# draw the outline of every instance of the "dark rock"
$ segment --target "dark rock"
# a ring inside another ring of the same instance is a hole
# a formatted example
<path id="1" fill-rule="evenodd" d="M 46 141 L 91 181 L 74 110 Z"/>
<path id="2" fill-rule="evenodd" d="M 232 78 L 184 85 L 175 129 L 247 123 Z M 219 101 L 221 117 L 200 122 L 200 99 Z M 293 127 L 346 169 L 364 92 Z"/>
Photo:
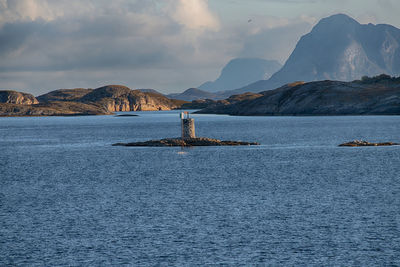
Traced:
<path id="1" fill-rule="evenodd" d="M 117 115 L 113 116 L 115 117 L 136 117 L 139 115 L 133 114 L 119 114 Z"/>
<path id="2" fill-rule="evenodd" d="M 170 138 L 158 140 L 153 140 L 142 142 L 125 143 L 121 143 L 113 144 L 113 146 L 126 146 L 131 147 L 129 146 L 150 147 L 181 147 L 204 146 L 234 146 L 255 145 L 259 145 L 259 143 L 253 142 L 231 141 L 223 141 L 215 139 L 198 137 L 198 138 L 183 139 L 179 138 Z"/>
<path id="3" fill-rule="evenodd" d="M 339 145 L 341 147 L 355 147 L 372 146 L 393 146 L 400 145 L 400 143 L 389 142 L 377 143 L 372 143 L 362 140 L 355 140 L 353 141 L 344 143 Z"/>

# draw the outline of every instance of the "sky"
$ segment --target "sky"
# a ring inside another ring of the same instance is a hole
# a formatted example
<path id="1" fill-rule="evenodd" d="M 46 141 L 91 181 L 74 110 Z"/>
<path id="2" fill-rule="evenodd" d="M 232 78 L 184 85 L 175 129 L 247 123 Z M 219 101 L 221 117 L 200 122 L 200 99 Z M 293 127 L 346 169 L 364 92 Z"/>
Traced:
<path id="1" fill-rule="evenodd" d="M 191 87 L 196 87 L 207 81 L 216 79 L 224 65 L 232 59 L 239 57 L 253 57 L 276 60 L 283 64 L 293 50 L 300 37 L 309 32 L 320 19 L 338 13 L 347 14 L 362 23 L 387 24 L 400 28 L 400 0 L 394 0 L 130 0 L 0 0 L 0 89 L 23 91 L 37 95 L 53 90 L 65 88 L 95 88 L 109 84 L 123 84 L 133 89 L 152 88 L 164 93 L 179 92 Z"/>

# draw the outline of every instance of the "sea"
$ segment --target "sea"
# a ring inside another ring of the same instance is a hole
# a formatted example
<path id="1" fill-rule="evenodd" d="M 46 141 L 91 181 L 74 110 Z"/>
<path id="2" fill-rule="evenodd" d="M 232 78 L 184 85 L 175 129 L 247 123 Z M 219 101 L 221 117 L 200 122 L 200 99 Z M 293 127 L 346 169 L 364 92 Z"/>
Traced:
<path id="1" fill-rule="evenodd" d="M 0 118 L 0 266 L 298 266 L 400 266 L 400 147 L 337 147 L 343 142 L 363 139 L 371 142 L 400 141 L 400 116 L 348 116 L 242 117 L 219 115 L 190 115 L 195 119 L 197 136 L 221 139 L 259 142 L 261 146 L 172 148 L 148 147 L 114 147 L 112 143 L 142 141 L 180 136 L 180 111 L 162 111 L 158 112 L 131 112 L 138 117 L 98 116 L 66 117 L 34 117 Z"/>

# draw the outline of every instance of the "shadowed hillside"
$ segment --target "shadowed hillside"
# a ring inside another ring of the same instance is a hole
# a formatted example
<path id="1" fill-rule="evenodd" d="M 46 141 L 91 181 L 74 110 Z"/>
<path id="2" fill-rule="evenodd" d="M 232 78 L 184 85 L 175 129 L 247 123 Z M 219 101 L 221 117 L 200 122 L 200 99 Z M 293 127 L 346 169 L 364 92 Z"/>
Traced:
<path id="1" fill-rule="evenodd" d="M 328 81 L 324 81 L 305 83 L 296 83 L 286 85 L 277 89 L 262 92 L 260 97 L 249 99 L 226 105 L 219 103 L 210 106 L 197 113 L 227 114 L 234 115 L 395 115 L 400 115 L 400 78 L 392 78 L 387 75 L 381 75 L 376 77 L 350 82 Z"/>

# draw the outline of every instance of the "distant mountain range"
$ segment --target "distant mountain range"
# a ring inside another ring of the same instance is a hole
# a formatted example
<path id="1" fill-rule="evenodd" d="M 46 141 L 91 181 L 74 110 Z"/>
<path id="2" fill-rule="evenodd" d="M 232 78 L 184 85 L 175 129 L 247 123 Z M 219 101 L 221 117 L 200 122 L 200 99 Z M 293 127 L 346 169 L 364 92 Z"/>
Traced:
<path id="1" fill-rule="evenodd" d="M 246 92 L 257 92 L 274 89 L 291 82 L 298 81 L 338 80 L 343 81 L 350 81 L 359 79 L 363 76 L 372 76 L 384 73 L 390 75 L 395 76 L 400 74 L 400 29 L 385 24 L 373 25 L 374 24 L 363 25 L 346 15 L 338 14 L 323 19 L 313 28 L 311 32 L 303 36 L 297 44 L 294 50 L 282 68 L 267 80 L 264 79 L 243 87 L 235 90 L 224 92 L 225 96 Z"/>
<path id="2" fill-rule="evenodd" d="M 278 62 L 273 60 L 268 60 L 257 58 L 237 58 L 232 60 L 223 68 L 219 77 L 213 82 L 207 82 L 198 87 L 199 89 L 211 92 L 223 91 L 236 89 L 262 79 L 268 79 L 273 74 L 283 66 Z"/>
<path id="3" fill-rule="evenodd" d="M 197 100 L 204 99 L 220 99 L 224 98 L 222 96 L 218 96 L 217 94 L 205 91 L 195 88 L 190 88 L 181 93 L 170 94 L 166 96 L 171 99 L 177 99 L 187 101 Z"/>

